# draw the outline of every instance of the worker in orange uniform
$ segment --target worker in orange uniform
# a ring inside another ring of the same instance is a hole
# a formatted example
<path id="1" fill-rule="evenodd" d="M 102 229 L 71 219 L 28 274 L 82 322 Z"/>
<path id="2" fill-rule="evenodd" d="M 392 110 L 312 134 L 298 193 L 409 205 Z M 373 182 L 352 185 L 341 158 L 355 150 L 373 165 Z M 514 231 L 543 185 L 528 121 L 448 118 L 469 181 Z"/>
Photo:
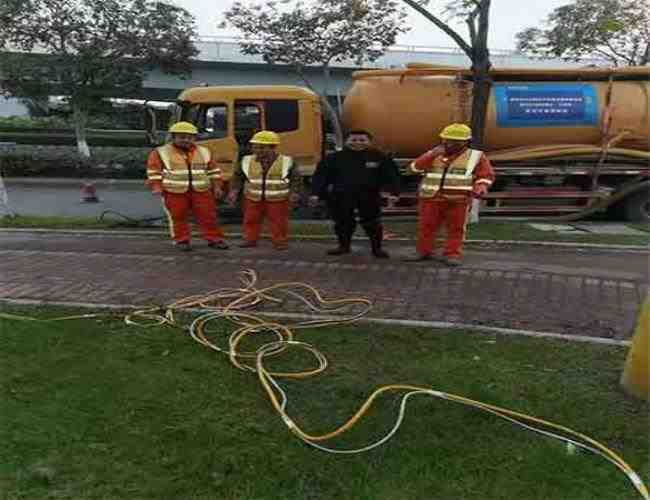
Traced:
<path id="1" fill-rule="evenodd" d="M 244 248 L 257 246 L 264 218 L 268 218 L 273 246 L 277 250 L 284 250 L 288 248 L 290 208 L 300 200 L 300 192 L 301 179 L 292 158 L 281 154 L 278 150 L 281 141 L 279 135 L 271 131 L 262 131 L 255 134 L 250 141 L 253 154 L 243 157 L 231 180 L 232 184 L 228 199 L 233 206 L 243 188 L 243 204 L 244 218 L 243 222 L 244 242 L 239 245 Z"/>
<path id="2" fill-rule="evenodd" d="M 163 197 L 163 204 L 170 223 L 171 235 L 177 247 L 183 251 L 191 251 L 191 232 L 189 222 L 190 215 L 194 215 L 200 227 L 201 235 L 208 243 L 209 247 L 222 250 L 229 248 L 224 239 L 224 234 L 217 221 L 217 212 L 215 200 L 222 196 L 223 184 L 220 170 L 212 160 L 210 150 L 195 144 L 198 129 L 190 122 L 176 122 L 169 130 L 172 136 L 172 142 L 152 151 L 147 161 L 147 182 L 153 193 Z"/>
<path id="3" fill-rule="evenodd" d="M 407 260 L 420 261 L 437 259 L 452 267 L 456 267 L 462 265 L 462 250 L 472 197 L 480 198 L 487 193 L 495 178 L 494 172 L 489 160 L 483 152 L 471 149 L 469 145 L 472 135 L 471 127 L 456 123 L 448 126 L 440 133 L 443 143 L 417 158 L 410 166 L 411 171 L 424 175 L 419 188 L 417 257 Z M 447 236 L 442 259 L 435 257 L 434 248 L 437 231 L 442 223 L 446 224 Z"/>

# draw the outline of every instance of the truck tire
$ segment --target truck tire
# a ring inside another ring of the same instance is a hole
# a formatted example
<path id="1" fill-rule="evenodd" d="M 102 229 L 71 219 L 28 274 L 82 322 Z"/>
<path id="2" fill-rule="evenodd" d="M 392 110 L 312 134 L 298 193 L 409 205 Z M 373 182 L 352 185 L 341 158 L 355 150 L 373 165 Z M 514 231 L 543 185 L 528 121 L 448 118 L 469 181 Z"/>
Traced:
<path id="1" fill-rule="evenodd" d="M 630 222 L 639 222 L 650 223 L 650 192 L 641 192 L 630 196 L 623 201 L 623 209 L 626 220 Z"/>

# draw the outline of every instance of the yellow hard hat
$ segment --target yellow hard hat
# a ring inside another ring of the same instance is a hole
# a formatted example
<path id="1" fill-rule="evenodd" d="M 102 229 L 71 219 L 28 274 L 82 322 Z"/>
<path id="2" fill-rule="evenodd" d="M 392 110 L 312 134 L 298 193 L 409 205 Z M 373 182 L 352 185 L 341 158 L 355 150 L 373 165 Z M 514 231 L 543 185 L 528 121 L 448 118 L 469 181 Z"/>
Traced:
<path id="1" fill-rule="evenodd" d="M 198 134 L 198 129 L 193 124 L 189 122 L 182 121 L 174 124 L 170 127 L 169 132 L 173 134 L 174 133 L 179 133 L 190 134 L 194 135 Z"/>
<path id="2" fill-rule="evenodd" d="M 472 136 L 472 131 L 470 127 L 464 124 L 454 123 L 444 128 L 440 135 L 440 137 L 444 139 L 464 141 L 471 140 Z"/>
<path id="3" fill-rule="evenodd" d="M 280 138 L 278 134 L 274 132 L 264 130 L 266 131 L 261 131 L 255 134 L 250 141 L 251 144 L 272 145 L 276 145 L 276 146 L 280 144 Z"/>

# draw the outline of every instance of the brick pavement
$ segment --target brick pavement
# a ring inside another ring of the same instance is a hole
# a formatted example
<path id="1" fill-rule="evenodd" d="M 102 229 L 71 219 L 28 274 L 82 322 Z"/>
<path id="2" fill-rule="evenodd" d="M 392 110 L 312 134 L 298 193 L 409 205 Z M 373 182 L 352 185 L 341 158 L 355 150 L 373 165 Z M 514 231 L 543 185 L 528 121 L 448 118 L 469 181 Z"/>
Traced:
<path id="1" fill-rule="evenodd" d="M 469 251 L 466 267 L 452 270 L 435 263 L 407 264 L 397 259 L 378 261 L 370 258 L 363 242 L 356 245 L 354 255 L 337 259 L 324 256 L 325 245 L 317 243 L 295 243 L 289 252 L 275 252 L 266 243 L 257 249 L 220 252 L 202 247 L 189 254 L 180 254 L 165 241 L 157 237 L 123 238 L 111 235 L 93 237 L 28 233 L 12 234 L 0 233 L 0 298 L 54 301 L 145 305 L 165 303 L 181 297 L 221 288 L 240 286 L 238 272 L 248 267 L 257 270 L 263 287 L 281 281 L 306 282 L 322 290 L 327 297 L 366 296 L 374 300 L 373 317 L 453 322 L 622 339 L 628 338 L 632 330 L 638 305 L 647 290 L 647 255 L 623 255 L 605 252 L 588 253 L 565 250 L 526 250 L 487 248 Z M 288 300 L 275 309 L 306 313 L 296 301 Z M 411 253 L 411 248 L 394 244 L 389 249 L 396 257 Z"/>

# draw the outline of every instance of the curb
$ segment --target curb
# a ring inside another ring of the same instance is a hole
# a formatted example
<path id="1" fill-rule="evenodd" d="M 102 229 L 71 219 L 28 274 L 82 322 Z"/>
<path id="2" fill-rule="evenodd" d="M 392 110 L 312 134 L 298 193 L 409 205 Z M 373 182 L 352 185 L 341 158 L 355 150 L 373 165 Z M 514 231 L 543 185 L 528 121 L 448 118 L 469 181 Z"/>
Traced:
<path id="1" fill-rule="evenodd" d="M 476 240 L 470 239 L 465 241 L 465 245 L 478 246 L 533 246 L 551 248 L 584 249 L 646 253 L 650 254 L 650 245 L 617 245 L 585 243 L 506 240 Z M 103 235 L 137 237 L 167 237 L 168 232 L 157 229 L 125 230 L 97 229 L 54 229 L 32 228 L 8 228 L 0 227 L 0 233 L 24 233 L 76 235 L 82 236 L 87 235 Z M 327 235 L 299 235 L 294 234 L 292 238 L 300 240 L 329 241 L 335 241 L 335 237 Z M 413 238 L 397 237 L 386 241 L 415 242 Z M 241 237 L 243 233 L 226 233 L 226 237 Z M 363 236 L 354 239 L 359 240 L 367 240 L 367 237 Z"/>
<path id="2" fill-rule="evenodd" d="M 631 341 L 617 340 L 598 337 L 594 337 L 527 330 L 511 329 L 459 323 L 428 321 L 403 320 L 386 318 L 375 318 L 369 317 L 360 319 L 356 322 L 393 326 L 464 330 L 513 336 L 520 336 L 536 338 L 547 338 L 571 342 L 588 343 L 621 347 L 627 347 L 631 346 Z M 51 301 L 43 300 L 0 298 L 0 303 L 19 305 L 72 307 L 82 308 L 118 310 L 131 309 L 136 310 L 151 307 L 146 305 L 138 306 L 126 304 L 117 304 Z M 326 320 L 339 319 L 334 316 L 300 314 L 302 313 L 272 312 L 263 312 L 260 314 L 274 318 L 303 319 L 309 320 L 318 319 Z M 210 312 L 210 310 L 191 308 L 191 312 Z"/>

